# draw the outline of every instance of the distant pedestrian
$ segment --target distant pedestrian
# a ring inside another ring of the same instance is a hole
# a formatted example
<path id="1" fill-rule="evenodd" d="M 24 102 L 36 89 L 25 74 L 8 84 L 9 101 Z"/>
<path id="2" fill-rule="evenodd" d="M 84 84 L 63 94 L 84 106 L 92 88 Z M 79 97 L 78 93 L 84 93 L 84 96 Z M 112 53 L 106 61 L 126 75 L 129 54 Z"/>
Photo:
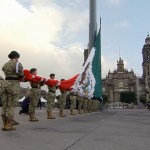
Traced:
<path id="1" fill-rule="evenodd" d="M 19 111 L 19 115 L 20 114 L 24 113 L 28 115 L 29 113 L 29 106 L 30 100 L 29 96 L 25 98 L 22 103 L 21 108 L 23 108 Z"/>

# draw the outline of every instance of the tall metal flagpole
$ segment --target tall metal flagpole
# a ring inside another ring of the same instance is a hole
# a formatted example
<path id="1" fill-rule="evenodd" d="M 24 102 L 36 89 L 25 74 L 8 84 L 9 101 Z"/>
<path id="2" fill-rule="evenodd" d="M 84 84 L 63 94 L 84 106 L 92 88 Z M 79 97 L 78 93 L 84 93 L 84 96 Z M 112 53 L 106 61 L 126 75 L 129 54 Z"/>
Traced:
<path id="1" fill-rule="evenodd" d="M 97 20 L 96 22 L 97 18 L 97 14 L 96 16 L 97 12 L 97 7 L 96 3 L 97 5 L 97 0 L 90 0 L 90 16 L 89 31 L 89 43 L 88 54 L 89 54 L 93 46 L 94 42 L 96 38 L 97 32 Z"/>

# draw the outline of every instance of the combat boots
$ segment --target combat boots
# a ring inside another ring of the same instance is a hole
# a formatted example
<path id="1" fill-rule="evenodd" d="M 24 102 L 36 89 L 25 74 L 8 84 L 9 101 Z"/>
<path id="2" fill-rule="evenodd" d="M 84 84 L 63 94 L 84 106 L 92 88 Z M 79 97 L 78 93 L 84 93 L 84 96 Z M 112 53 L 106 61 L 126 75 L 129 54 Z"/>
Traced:
<path id="1" fill-rule="evenodd" d="M 4 117 L 2 117 L 3 121 L 3 126 L 2 130 L 5 131 L 17 130 L 16 129 L 16 127 L 15 129 L 11 123 L 11 119 L 7 117 L 2 116 Z"/>
<path id="2" fill-rule="evenodd" d="M 84 108 L 84 113 L 87 113 L 87 109 Z"/>
<path id="3" fill-rule="evenodd" d="M 71 109 L 70 111 L 70 115 L 76 115 L 76 113 L 74 113 L 74 109 Z"/>
<path id="4" fill-rule="evenodd" d="M 80 108 L 78 111 L 80 111 L 77 113 L 82 114 L 83 114 L 83 111 L 82 113 Z"/>
<path id="5" fill-rule="evenodd" d="M 16 130 L 16 128 L 12 126 L 14 125 L 11 124 L 11 120 L 13 120 L 11 118 L 7 118 L 6 125 L 6 129 L 9 129 L 6 131 L 12 130 Z"/>
<path id="6" fill-rule="evenodd" d="M 6 128 L 6 117 L 3 115 L 1 115 L 3 123 L 2 131 L 3 130 Z"/>
<path id="7" fill-rule="evenodd" d="M 30 117 L 29 121 L 34 122 L 39 121 L 39 119 L 35 118 L 35 114 L 34 113 L 30 113 L 29 115 Z"/>
<path id="8" fill-rule="evenodd" d="M 60 110 L 60 112 L 59 116 L 62 117 L 66 117 L 66 115 L 64 115 L 63 110 Z"/>
<path id="9" fill-rule="evenodd" d="M 47 119 L 56 119 L 54 118 L 56 117 L 52 116 L 52 112 L 51 111 L 47 111 Z"/>
<path id="10" fill-rule="evenodd" d="M 13 117 L 11 120 L 11 124 L 14 125 L 19 125 L 19 122 L 15 121 Z"/>
<path id="11" fill-rule="evenodd" d="M 91 113 L 91 110 L 89 108 L 87 112 L 90 113 Z"/>

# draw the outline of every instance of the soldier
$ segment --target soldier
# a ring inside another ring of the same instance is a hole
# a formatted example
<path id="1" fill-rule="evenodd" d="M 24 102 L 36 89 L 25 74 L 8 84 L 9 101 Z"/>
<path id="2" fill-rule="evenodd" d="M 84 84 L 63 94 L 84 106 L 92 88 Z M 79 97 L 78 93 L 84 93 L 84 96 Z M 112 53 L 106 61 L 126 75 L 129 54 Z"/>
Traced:
<path id="1" fill-rule="evenodd" d="M 90 111 L 93 112 L 93 104 L 92 106 L 93 102 L 93 99 L 90 99 Z"/>
<path id="2" fill-rule="evenodd" d="M 93 97 L 91 102 L 92 108 L 92 112 L 96 111 L 95 110 L 94 103 L 94 99 Z"/>
<path id="3" fill-rule="evenodd" d="M 101 111 L 100 110 L 100 102 L 97 98 L 96 103 L 97 101 L 97 112 Z"/>
<path id="4" fill-rule="evenodd" d="M 87 104 L 88 100 L 85 96 L 83 99 L 83 105 L 84 113 L 87 113 Z"/>
<path id="5" fill-rule="evenodd" d="M 39 81 L 38 83 L 34 83 L 30 82 L 31 86 L 30 95 L 30 99 L 29 110 L 29 114 L 30 118 L 29 121 L 34 122 L 39 121 L 39 119 L 35 118 L 35 110 L 37 106 L 38 102 L 40 98 L 40 94 L 41 90 L 40 89 L 42 85 L 43 87 L 43 81 Z M 36 68 L 32 68 L 31 70 L 30 68 L 30 73 L 33 75 L 37 75 L 37 70 Z"/>
<path id="6" fill-rule="evenodd" d="M 71 88 L 70 91 L 70 100 L 71 104 L 70 109 L 70 115 L 76 115 L 76 112 L 75 114 L 74 110 L 76 106 L 76 91 L 75 93 L 74 89 Z"/>
<path id="7" fill-rule="evenodd" d="M 79 93 L 77 97 L 78 103 L 79 104 L 78 107 L 79 114 L 83 114 L 83 112 L 81 112 L 82 107 L 83 103 L 83 98 Z"/>
<path id="8" fill-rule="evenodd" d="M 95 98 L 93 98 L 92 103 L 93 108 L 93 112 L 97 111 L 96 110 L 96 102 Z"/>
<path id="9" fill-rule="evenodd" d="M 13 51 L 7 56 L 11 59 L 8 62 L 3 65 L 2 70 L 4 73 L 6 77 L 5 76 L 5 80 L 2 85 L 2 114 L 3 126 L 2 130 L 7 131 L 13 130 L 17 129 L 13 127 L 12 123 L 13 121 L 13 124 L 19 124 L 13 119 L 14 117 L 14 106 L 16 98 L 19 97 L 20 84 L 19 80 L 23 80 L 24 75 L 23 72 L 23 67 L 22 65 L 18 60 L 20 56 L 19 52 Z"/>
<path id="10" fill-rule="evenodd" d="M 67 91 L 66 90 L 62 90 L 60 89 L 61 94 L 59 100 L 59 104 L 60 112 L 59 116 L 62 117 L 66 117 L 66 115 L 64 115 L 64 109 L 66 105 L 66 101 Z M 66 79 L 61 79 L 61 81 L 64 81 Z"/>
<path id="11" fill-rule="evenodd" d="M 49 90 L 47 94 L 47 119 L 55 119 L 55 118 L 52 114 L 52 110 L 54 107 L 56 95 L 55 92 L 56 94 L 57 87 L 55 86 L 52 87 L 48 86 L 48 90 Z M 50 79 L 53 80 L 55 79 L 55 74 L 53 73 L 50 74 Z"/>
<path id="12" fill-rule="evenodd" d="M 88 99 L 87 102 L 87 109 L 88 113 L 91 113 L 91 99 Z"/>

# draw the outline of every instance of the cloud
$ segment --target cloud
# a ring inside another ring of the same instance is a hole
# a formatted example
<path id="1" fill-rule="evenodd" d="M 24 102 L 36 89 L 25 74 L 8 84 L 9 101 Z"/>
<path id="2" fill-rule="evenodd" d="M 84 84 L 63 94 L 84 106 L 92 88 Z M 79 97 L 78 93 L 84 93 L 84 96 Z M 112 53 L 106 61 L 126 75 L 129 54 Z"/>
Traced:
<path id="1" fill-rule="evenodd" d="M 115 23 L 114 22 L 114 27 L 119 28 L 131 28 L 131 25 L 128 20 L 123 20 L 123 21 Z"/>
<path id="2" fill-rule="evenodd" d="M 19 61 L 23 64 L 24 68 L 31 69 L 29 68 L 36 67 L 38 70 L 38 74 L 47 78 L 48 78 L 50 73 L 55 73 L 57 79 L 66 78 L 66 79 L 71 77 L 78 73 L 82 70 L 83 58 L 83 51 L 89 41 L 84 42 L 83 39 L 85 39 L 88 32 L 88 10 L 79 8 L 79 1 L 84 5 L 84 1 L 75 0 L 70 2 L 70 7 L 62 6 L 54 1 L 44 0 L 32 0 L 32 2 L 26 6 L 31 8 L 28 9 L 22 4 L 15 0 L 2 0 L 0 3 L 0 51 L 1 61 L 0 68 L 5 62 L 9 61 L 7 57 L 11 50 L 16 50 L 20 53 L 21 57 Z M 104 77 L 107 74 L 109 69 L 107 68 L 113 69 L 116 64 L 112 65 L 112 62 L 108 61 L 108 58 L 102 56 L 102 73 Z M 0 75 L 4 76 L 2 71 L 0 71 Z M 29 87 L 29 84 L 25 85 Z"/>
<path id="3" fill-rule="evenodd" d="M 63 78 L 69 78 L 76 74 L 80 72 L 83 62 L 83 52 L 85 45 L 81 37 L 88 31 L 87 23 L 88 25 L 88 15 L 87 10 L 80 11 L 74 7 L 66 8 L 62 6 L 58 5 L 53 1 L 42 0 L 42 1 L 33 0 L 29 10 L 15 0 L 4 0 L 0 2 L 0 50 L 1 61 L 0 68 L 8 60 L 7 56 L 11 50 L 17 50 L 21 55 L 20 60 L 24 67 L 29 69 L 32 67 L 37 67 L 39 74 L 47 78 L 51 72 L 55 72 L 58 79 Z M 0 74 L 3 75 L 2 71 L 0 71 Z M 73 4 L 76 5 L 76 2 Z"/>

